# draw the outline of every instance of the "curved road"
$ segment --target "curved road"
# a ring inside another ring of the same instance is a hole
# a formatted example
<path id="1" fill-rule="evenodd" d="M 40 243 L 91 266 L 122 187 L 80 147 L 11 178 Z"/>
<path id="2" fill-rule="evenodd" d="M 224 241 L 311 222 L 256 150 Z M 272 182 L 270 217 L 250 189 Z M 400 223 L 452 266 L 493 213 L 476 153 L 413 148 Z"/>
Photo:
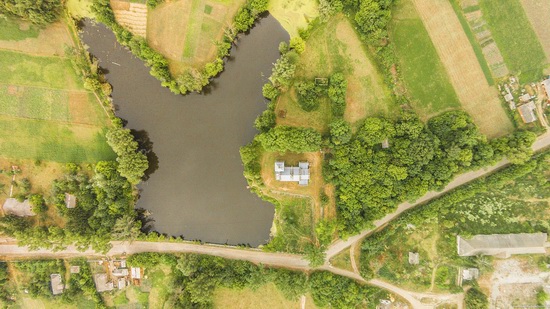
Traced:
<path id="1" fill-rule="evenodd" d="M 319 268 L 325 270 L 389 290 L 399 295 L 411 303 L 414 308 L 430 308 L 434 305 L 422 304 L 418 298 L 430 298 L 437 301 L 450 300 L 456 301 L 461 307 L 461 294 L 455 295 L 444 295 L 416 293 L 407 291 L 383 281 L 374 279 L 366 282 L 359 274 L 352 272 L 332 267 L 328 264 L 328 260 L 339 252 L 360 241 L 366 236 L 396 218 L 403 212 L 414 207 L 439 196 L 459 186 L 490 173 L 508 164 L 508 160 L 504 160 L 491 167 L 463 174 L 457 177 L 441 192 L 429 192 L 414 203 L 402 203 L 396 211 L 375 222 L 373 228 L 365 230 L 360 233 L 345 240 L 338 240 L 331 245 L 326 252 L 326 264 Z M 106 254 L 110 256 L 146 252 L 196 253 L 218 256 L 230 259 L 238 259 L 266 265 L 308 271 L 312 269 L 302 255 L 263 252 L 259 249 L 249 249 L 218 245 L 204 245 L 182 242 L 178 243 L 170 242 L 152 242 L 136 241 L 131 243 L 125 242 L 112 242 L 113 248 Z M 11 239 L 0 239 L 0 258 L 7 258 L 11 259 L 35 257 L 40 258 L 48 257 L 55 258 L 63 258 L 85 256 L 105 256 L 92 250 L 80 252 L 73 246 L 69 246 L 67 249 L 55 252 L 48 250 L 31 251 L 26 247 L 20 247 Z M 538 151 L 550 145 L 550 132 L 539 137 L 533 145 L 533 150 Z"/>

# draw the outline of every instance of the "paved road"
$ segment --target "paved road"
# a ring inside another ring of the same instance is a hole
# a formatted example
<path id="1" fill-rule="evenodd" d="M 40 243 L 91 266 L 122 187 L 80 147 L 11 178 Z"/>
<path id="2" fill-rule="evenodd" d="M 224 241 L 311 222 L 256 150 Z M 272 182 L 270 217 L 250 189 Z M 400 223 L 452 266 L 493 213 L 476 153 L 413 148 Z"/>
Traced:
<path id="1" fill-rule="evenodd" d="M 387 215 L 383 218 L 374 222 L 374 227 L 367 229 L 356 235 L 352 236 L 345 240 L 337 240 L 330 246 L 326 252 L 326 260 L 327 262 L 333 257 L 340 252 L 354 244 L 360 241 L 365 237 L 394 219 L 404 212 L 418 205 L 440 196 L 455 188 L 481 177 L 491 173 L 500 168 L 509 164 L 508 160 L 505 159 L 490 167 L 462 174 L 453 179 L 442 191 L 438 192 L 431 191 L 413 203 L 406 202 L 399 205 L 396 211 Z M 550 146 L 550 131 L 545 134 L 540 136 L 534 143 L 532 147 L 534 151 L 538 151 L 549 146 Z"/>

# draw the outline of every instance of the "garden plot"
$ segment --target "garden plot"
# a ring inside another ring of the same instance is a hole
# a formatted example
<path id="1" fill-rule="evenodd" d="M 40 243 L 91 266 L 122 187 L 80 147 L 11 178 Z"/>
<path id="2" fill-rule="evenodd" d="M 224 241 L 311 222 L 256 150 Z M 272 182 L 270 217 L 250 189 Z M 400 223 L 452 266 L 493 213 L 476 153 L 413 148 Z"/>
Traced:
<path id="1" fill-rule="evenodd" d="M 470 12 L 464 14 L 474 34 L 476 39 L 482 48 L 483 55 L 491 70 L 492 74 L 495 78 L 501 78 L 507 76 L 509 73 L 501 53 L 493 38 L 486 22 L 483 18 L 483 15 L 478 6 L 474 11 L 470 11 L 471 7 L 463 6 L 463 9 Z"/>
<path id="2" fill-rule="evenodd" d="M 147 8 L 146 4 L 139 3 L 135 3 L 124 1 L 112 0 L 111 5 L 116 19 L 119 24 L 127 29 L 134 34 L 144 37 L 146 36 L 147 24 Z"/>
<path id="3" fill-rule="evenodd" d="M 42 56 L 63 56 L 65 45 L 73 46 L 73 42 L 66 26 L 60 22 L 53 23 L 45 27 L 40 29 L 35 26 L 22 21 L 7 18 L 3 19 L 0 16 L 0 49 L 2 49 Z"/>
<path id="4" fill-rule="evenodd" d="M 414 3 L 447 72 L 462 106 L 473 118 L 482 133 L 492 138 L 501 136 L 511 132 L 514 128 L 503 108 L 496 89 L 490 86 L 487 81 L 473 49 L 450 3 L 446 1 L 414 0 Z"/>

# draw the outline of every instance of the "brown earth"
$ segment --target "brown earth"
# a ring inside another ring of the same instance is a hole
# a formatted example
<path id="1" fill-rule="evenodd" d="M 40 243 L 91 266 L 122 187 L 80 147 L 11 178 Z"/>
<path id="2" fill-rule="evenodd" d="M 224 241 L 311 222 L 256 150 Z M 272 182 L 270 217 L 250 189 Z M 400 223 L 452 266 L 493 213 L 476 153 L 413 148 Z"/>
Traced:
<path id="1" fill-rule="evenodd" d="M 12 41 L 0 40 L 0 49 L 22 52 L 27 54 L 41 56 L 64 56 L 64 45 L 74 46 L 72 39 L 66 25 L 61 22 L 55 22 L 40 30 L 38 37 L 34 38 L 29 38 L 18 41 Z"/>
<path id="2" fill-rule="evenodd" d="M 491 138 L 502 136 L 512 131 L 513 127 L 503 108 L 496 89 L 488 84 L 473 50 L 449 1 L 414 0 L 413 1 L 448 74 L 462 106 L 473 118 L 482 133 Z"/>
<path id="3" fill-rule="evenodd" d="M 69 94 L 69 104 L 70 118 L 71 122 L 75 123 L 84 124 L 90 124 L 92 125 L 97 123 L 97 119 L 93 119 L 97 116 L 91 105 L 97 102 L 89 102 L 89 96 L 87 92 L 81 91 L 70 91 Z"/>
<path id="4" fill-rule="evenodd" d="M 116 19 L 119 24 L 130 31 L 134 34 L 144 37 L 146 36 L 147 22 L 147 8 L 146 4 L 134 3 L 130 3 L 125 1 L 121 1 L 111 0 L 111 5 Z"/>
<path id="5" fill-rule="evenodd" d="M 550 1 L 546 0 L 521 0 L 521 3 L 531 24 L 533 29 L 539 40 L 548 59 L 550 59 Z"/>

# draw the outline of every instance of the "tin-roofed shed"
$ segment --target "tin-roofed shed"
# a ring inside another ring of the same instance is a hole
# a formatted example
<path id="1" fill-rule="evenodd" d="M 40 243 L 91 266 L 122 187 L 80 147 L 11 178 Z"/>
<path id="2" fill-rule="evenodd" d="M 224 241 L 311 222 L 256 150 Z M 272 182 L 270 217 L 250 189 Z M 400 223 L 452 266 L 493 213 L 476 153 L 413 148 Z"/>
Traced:
<path id="1" fill-rule="evenodd" d="M 515 254 L 543 254 L 546 252 L 545 248 L 545 244 L 547 240 L 547 233 L 537 233 L 529 234 L 523 233 L 521 234 L 503 234 L 481 235 L 477 235 L 469 239 L 462 238 L 461 236 L 457 236 L 457 250 L 459 256 L 468 256 L 485 255 L 496 256 L 506 258 Z"/>

